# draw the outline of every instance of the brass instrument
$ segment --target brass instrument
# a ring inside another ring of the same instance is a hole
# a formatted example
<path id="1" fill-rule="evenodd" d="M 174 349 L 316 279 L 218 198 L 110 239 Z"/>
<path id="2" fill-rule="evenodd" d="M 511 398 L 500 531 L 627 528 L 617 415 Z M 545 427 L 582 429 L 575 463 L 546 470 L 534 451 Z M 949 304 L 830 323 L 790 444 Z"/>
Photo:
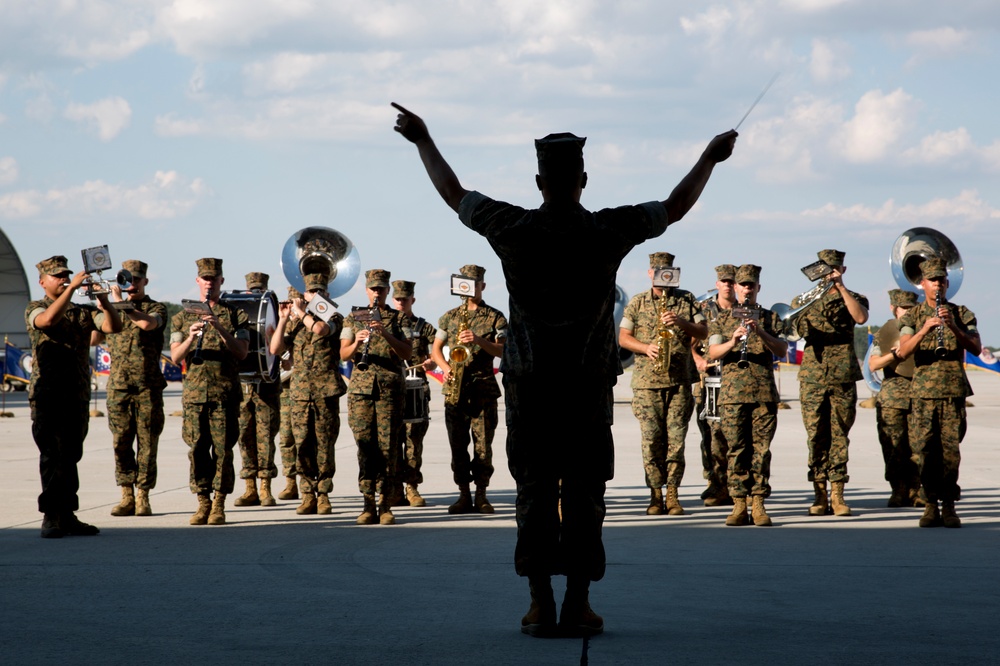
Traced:
<path id="1" fill-rule="evenodd" d="M 667 299 L 665 289 L 660 297 L 657 310 L 657 328 L 655 334 L 655 341 L 658 347 L 657 357 L 653 361 L 653 367 L 654 371 L 660 374 L 669 374 L 670 356 L 673 342 L 676 336 L 676 332 L 667 325 L 662 322 L 663 317 L 668 313 L 666 302 Z"/>
<path id="2" fill-rule="evenodd" d="M 445 402 L 449 405 L 456 405 L 459 400 L 464 369 L 472 355 L 472 349 L 468 346 L 459 343 L 456 337 L 456 344 L 449 347 L 449 357 L 450 373 L 447 381 L 448 390 Z M 459 320 L 458 335 L 470 329 L 468 305 L 466 300 L 459 310 Z"/>
<path id="3" fill-rule="evenodd" d="M 360 274 L 360 258 L 357 248 L 344 234 L 326 227 L 307 227 L 293 234 L 286 242 L 282 250 L 280 261 L 283 273 L 291 286 L 304 293 L 305 289 L 304 276 L 313 273 L 321 273 L 327 275 L 330 281 L 327 290 L 330 298 L 336 298 L 350 291 Z"/>
<path id="4" fill-rule="evenodd" d="M 795 340 L 799 337 L 794 331 L 794 325 L 799 315 L 824 297 L 834 287 L 834 282 L 828 277 L 824 277 L 820 282 L 810 289 L 793 298 L 791 306 L 784 303 L 776 303 L 770 308 L 781 320 L 786 336 L 790 340 Z"/>

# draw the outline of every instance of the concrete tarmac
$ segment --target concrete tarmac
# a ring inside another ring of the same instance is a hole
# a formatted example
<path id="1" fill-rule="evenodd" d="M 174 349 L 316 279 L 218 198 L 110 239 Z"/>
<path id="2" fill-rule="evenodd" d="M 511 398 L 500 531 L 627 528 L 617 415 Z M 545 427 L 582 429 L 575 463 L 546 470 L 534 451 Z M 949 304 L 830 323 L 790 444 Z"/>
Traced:
<path id="1" fill-rule="evenodd" d="M 159 481 L 151 496 L 153 517 L 112 518 L 109 511 L 120 499 L 106 418 L 92 418 L 81 467 L 80 518 L 102 528 L 96 538 L 39 539 L 38 461 L 25 393 L 7 394 L 7 408 L 15 417 L 0 419 L 0 456 L 5 472 L 0 497 L 0 652 L 4 663 L 125 664 L 150 663 L 511 664 L 736 663 L 971 664 L 1000 663 L 1000 447 L 1000 375 L 969 371 L 975 393 L 962 453 L 962 530 L 918 529 L 919 509 L 889 509 L 873 409 L 860 409 L 852 434 L 847 497 L 853 517 L 808 517 L 811 494 L 794 367 L 780 372 L 781 394 L 791 408 L 780 412 L 772 465 L 771 528 L 723 526 L 730 508 L 705 508 L 697 428 L 689 429 L 682 499 L 687 516 L 648 518 L 637 423 L 631 412 L 627 374 L 616 389 L 616 478 L 608 486 L 605 531 L 608 575 L 591 589 L 592 606 L 605 618 L 606 632 L 591 639 L 534 639 L 519 633 L 519 621 L 528 606 L 527 584 L 513 572 L 514 484 L 505 466 L 503 417 L 495 440 L 492 516 L 448 516 L 447 507 L 455 498 L 440 394 L 434 390 L 421 489 L 430 506 L 396 509 L 396 526 L 355 526 L 362 502 L 355 482 L 356 448 L 343 411 L 331 516 L 296 516 L 294 501 L 269 508 L 237 508 L 227 500 L 227 526 L 189 527 L 196 503 L 188 488 L 188 461 L 179 417 L 168 417 L 159 452 Z M 179 385 L 167 390 L 167 414 L 180 408 Z M 859 382 L 859 397 L 870 394 Z"/>

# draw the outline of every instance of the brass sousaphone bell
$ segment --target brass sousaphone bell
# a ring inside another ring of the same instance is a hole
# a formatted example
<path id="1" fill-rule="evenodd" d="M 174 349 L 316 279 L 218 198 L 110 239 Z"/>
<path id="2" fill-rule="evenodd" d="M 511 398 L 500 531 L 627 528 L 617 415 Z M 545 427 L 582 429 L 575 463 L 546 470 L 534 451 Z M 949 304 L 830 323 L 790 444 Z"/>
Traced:
<path id="1" fill-rule="evenodd" d="M 361 268 L 359 252 L 354 244 L 343 234 L 333 229 L 322 227 L 307 227 L 294 233 L 285 244 L 282 251 L 280 262 L 283 273 L 291 286 L 302 292 L 306 291 L 304 280 L 305 275 L 313 273 L 322 273 L 327 275 L 329 279 L 328 293 L 332 299 L 345 294 L 354 286 L 360 275 Z"/>

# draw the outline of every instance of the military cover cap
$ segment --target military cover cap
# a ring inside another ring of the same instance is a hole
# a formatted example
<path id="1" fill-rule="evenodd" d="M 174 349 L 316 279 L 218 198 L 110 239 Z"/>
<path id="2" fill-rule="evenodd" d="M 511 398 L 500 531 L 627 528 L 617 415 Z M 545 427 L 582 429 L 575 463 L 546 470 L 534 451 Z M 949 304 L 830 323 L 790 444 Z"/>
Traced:
<path id="1" fill-rule="evenodd" d="M 650 268 L 660 268 L 673 267 L 674 255 L 666 252 L 657 252 L 649 255 L 650 264 Z"/>
<path id="2" fill-rule="evenodd" d="M 721 281 L 730 280 L 735 280 L 735 278 L 737 267 L 731 264 L 724 264 L 714 267 L 717 274 L 717 280 Z"/>
<path id="3" fill-rule="evenodd" d="M 288 290 L 288 300 L 302 299 L 303 297 L 302 293 L 298 291 L 295 287 L 289 285 Z"/>
<path id="4" fill-rule="evenodd" d="M 536 154 L 539 162 L 555 159 L 562 160 L 576 158 L 582 159 L 584 145 L 587 137 L 578 137 L 571 133 L 553 133 L 535 141 Z"/>
<path id="5" fill-rule="evenodd" d="M 63 273 L 69 273 L 73 272 L 68 267 L 68 261 L 66 257 L 61 255 L 55 255 L 36 264 L 40 276 L 45 275 L 59 275 Z"/>
<path id="6" fill-rule="evenodd" d="M 268 290 L 269 275 L 261 272 L 250 272 L 245 275 L 247 290 Z"/>
<path id="7" fill-rule="evenodd" d="M 380 287 L 389 288 L 389 279 L 391 275 L 390 271 L 382 269 L 372 269 L 365 272 L 366 280 L 366 288 L 373 288 Z"/>
<path id="8" fill-rule="evenodd" d="M 408 298 L 414 295 L 415 282 L 402 280 L 392 281 L 393 293 L 394 298 Z"/>
<path id="9" fill-rule="evenodd" d="M 917 294 L 909 291 L 898 289 L 893 289 L 888 292 L 891 306 L 896 307 L 910 308 L 917 304 Z"/>
<path id="10" fill-rule="evenodd" d="M 947 265 L 943 259 L 932 257 L 922 262 L 919 266 L 924 279 L 929 279 L 941 277 L 947 277 Z"/>
<path id="11" fill-rule="evenodd" d="M 305 287 L 307 291 L 312 290 L 326 290 L 329 283 L 329 277 L 324 273 L 311 273 L 304 276 L 303 277 Z"/>
<path id="12" fill-rule="evenodd" d="M 750 283 L 759 283 L 761 267 L 753 264 L 743 264 L 736 271 L 734 280 L 737 284 Z"/>
<path id="13" fill-rule="evenodd" d="M 198 269 L 198 277 L 211 278 L 222 276 L 222 268 L 223 260 L 218 258 L 203 258 L 195 261 Z"/>
<path id="14" fill-rule="evenodd" d="M 132 274 L 133 277 L 145 278 L 147 273 L 148 265 L 144 262 L 137 260 L 127 260 L 122 262 L 122 269 L 127 271 Z"/>
<path id="15" fill-rule="evenodd" d="M 486 268 L 473 264 L 469 264 L 462 267 L 459 272 L 463 276 L 481 282 L 483 281 Z"/>
<path id="16" fill-rule="evenodd" d="M 834 267 L 844 265 L 844 261 L 846 253 L 837 250 L 829 249 L 818 251 L 817 255 L 819 259 L 828 265 Z"/>

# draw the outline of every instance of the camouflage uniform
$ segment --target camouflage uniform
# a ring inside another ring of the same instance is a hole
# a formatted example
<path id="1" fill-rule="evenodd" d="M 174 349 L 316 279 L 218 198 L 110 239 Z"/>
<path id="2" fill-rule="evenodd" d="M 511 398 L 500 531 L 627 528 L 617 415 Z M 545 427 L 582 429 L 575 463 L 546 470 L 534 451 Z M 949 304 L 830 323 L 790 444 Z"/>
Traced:
<path id="1" fill-rule="evenodd" d="M 808 480 L 816 482 L 847 482 L 849 478 L 847 472 L 849 432 L 855 420 L 857 396 L 856 382 L 863 378 L 854 347 L 855 322 L 837 289 L 832 290 L 800 314 L 796 323 L 796 332 L 806 341 L 799 373 L 801 412 L 807 436 L 809 473 Z M 850 292 L 864 308 L 868 308 L 868 299 L 862 295 Z"/>
<path id="2" fill-rule="evenodd" d="M 151 331 L 144 331 L 122 312 L 123 329 L 121 333 L 107 334 L 111 365 L 107 389 L 108 424 L 113 434 L 113 446 L 116 466 L 115 475 L 117 485 L 149 490 L 155 487 L 157 474 L 156 462 L 158 439 L 164 427 L 163 393 L 166 383 L 160 366 L 167 315 L 166 306 L 146 296 L 139 301 L 131 301 L 136 309 L 159 320 L 157 328 Z M 133 441 L 137 441 L 136 451 L 132 447 Z"/>
<path id="3" fill-rule="evenodd" d="M 910 445 L 908 421 L 911 416 L 910 386 L 914 370 L 914 361 L 912 357 L 901 362 L 895 361 L 882 369 L 883 379 L 876 401 L 877 431 L 885 465 L 885 478 L 895 491 L 900 486 L 903 490 L 903 496 L 908 497 L 919 489 L 920 484 L 917 464 Z M 880 349 L 886 354 L 899 340 L 899 320 L 891 319 L 880 328 L 875 338 Z"/>
<path id="4" fill-rule="evenodd" d="M 280 406 L 279 447 L 282 465 L 282 473 L 286 478 L 295 479 L 297 475 L 295 442 L 292 430 L 291 417 L 292 402 L 290 396 L 290 385 L 291 377 L 281 382 L 282 388 L 279 401 Z"/>
<path id="5" fill-rule="evenodd" d="M 912 416 L 909 422 L 910 442 L 914 453 L 918 456 L 920 480 L 928 501 L 954 502 L 961 496 L 958 482 L 960 459 L 960 443 L 966 434 L 966 398 L 974 394 L 964 369 L 965 351 L 959 345 L 954 334 L 946 325 L 943 329 L 943 345 L 947 351 L 946 358 L 938 358 L 933 350 L 937 347 L 937 332 L 933 331 L 927 334 L 913 353 L 914 371 L 910 387 L 911 393 Z M 900 335 L 911 335 L 920 330 L 927 319 L 937 316 L 935 307 L 925 302 L 913 308 L 900 319 Z M 968 334 L 978 334 L 977 323 L 974 313 L 964 306 L 947 303 L 957 326 Z"/>
<path id="6" fill-rule="evenodd" d="M 32 423 L 32 434 L 40 454 L 39 465 L 42 489 L 38 499 L 40 513 L 60 515 L 75 512 L 79 507 L 78 495 L 79 481 L 77 466 L 82 457 L 84 441 L 89 430 L 90 372 L 89 352 L 91 333 L 103 325 L 104 314 L 95 309 L 79 307 L 70 303 L 59 321 L 46 329 L 35 329 L 34 319 L 54 303 L 53 299 L 47 297 L 28 303 L 25 312 L 25 323 L 32 346 L 33 365 L 28 392 Z"/>
<path id="7" fill-rule="evenodd" d="M 227 349 L 225 340 L 213 326 L 205 325 L 200 355 L 204 362 L 196 365 L 190 363 L 197 342 L 193 343 L 188 356 L 182 396 L 183 418 L 182 435 L 189 448 L 190 472 L 190 488 L 193 493 L 205 495 L 215 490 L 224 495 L 232 494 L 235 478 L 233 450 L 239 435 L 239 410 L 241 399 L 237 358 Z M 233 333 L 248 326 L 248 318 L 245 312 L 223 301 L 211 308 L 222 327 Z M 187 338 L 190 325 L 201 321 L 199 315 L 181 311 L 172 318 L 171 343 L 181 342 Z"/>
<path id="8" fill-rule="evenodd" d="M 330 328 L 328 335 L 320 336 L 308 330 L 301 319 L 290 323 L 284 337 L 284 345 L 291 350 L 295 371 L 292 375 L 289 396 L 291 403 L 291 426 L 296 449 L 296 467 L 301 478 L 303 492 L 326 494 L 332 492 L 335 469 L 335 445 L 340 431 L 339 398 L 347 389 L 340 371 L 339 340 L 344 321 L 342 314 L 335 313 L 327 322 Z"/>
<path id="9" fill-rule="evenodd" d="M 642 434 L 643 461 L 647 486 L 654 489 L 666 486 L 679 487 L 685 470 L 684 443 L 694 406 L 690 384 L 697 382 L 698 377 L 690 351 L 692 338 L 678 327 L 674 327 L 675 336 L 671 343 L 668 371 L 665 375 L 657 372 L 651 358 L 637 353 L 631 381 L 633 392 L 633 412 L 639 421 Z M 632 298 L 625 309 L 620 328 L 631 331 L 637 340 L 648 343 L 654 341 L 659 323 L 660 298 L 666 298 L 666 309 L 694 324 L 706 321 L 692 294 L 682 289 L 666 289 L 661 297 L 656 297 L 652 289 Z"/>
<path id="10" fill-rule="evenodd" d="M 348 419 L 358 447 L 359 475 L 359 490 L 365 496 L 380 492 L 389 493 L 397 473 L 396 467 L 399 459 L 399 432 L 402 426 L 403 379 L 400 360 L 383 336 L 375 334 L 369 338 L 368 353 L 369 368 L 363 371 L 354 366 L 348 388 Z M 398 312 L 383 306 L 379 311 L 384 329 L 396 339 L 405 339 Z M 341 340 L 354 341 L 356 330 L 365 328 L 350 315 L 344 321 Z M 361 356 L 363 344 L 359 346 L 356 358 Z"/>
<path id="11" fill-rule="evenodd" d="M 703 500 L 714 496 L 715 491 L 725 491 L 727 484 L 728 455 L 729 447 L 719 420 L 709 420 L 700 416 L 705 408 L 706 393 L 705 380 L 709 377 L 720 377 L 720 367 L 716 365 L 707 369 L 706 373 L 699 373 L 699 380 L 694 386 L 695 417 L 701 436 L 701 453 L 703 469 L 703 476 L 708 482 L 708 486 L 701 496 Z M 701 312 L 706 321 L 710 324 L 718 319 L 719 313 L 726 310 L 718 306 L 717 297 L 701 304 Z M 707 359 L 708 340 L 700 342 L 700 354 Z"/>
<path id="12" fill-rule="evenodd" d="M 729 445 L 728 460 L 728 486 L 730 495 L 737 498 L 760 495 L 767 498 L 772 490 L 769 484 L 771 454 L 769 448 L 777 427 L 777 405 L 779 398 L 774 379 L 772 352 L 766 348 L 760 336 L 751 334 L 747 340 L 748 368 L 740 368 L 737 364 L 741 357 L 742 343 L 735 346 L 722 360 L 722 381 L 719 398 L 722 431 Z M 722 310 L 717 321 L 712 323 L 709 330 L 710 344 L 722 344 L 731 339 L 734 331 L 742 324 L 729 310 Z M 759 328 L 776 337 L 783 327 L 776 313 L 761 309 Z"/>
<path id="13" fill-rule="evenodd" d="M 459 392 L 456 404 L 446 400 L 445 413 L 446 426 L 451 450 L 451 464 L 455 483 L 461 487 L 472 483 L 481 488 L 487 487 L 494 470 L 492 462 L 492 442 L 498 422 L 497 402 L 501 394 L 493 369 L 493 356 L 477 345 L 470 344 L 471 354 L 460 374 Z M 468 310 L 468 325 L 475 335 L 493 342 L 499 342 L 506 337 L 507 320 L 503 313 L 481 301 L 476 310 Z M 463 305 L 448 311 L 439 319 L 437 339 L 456 346 Z M 454 387 L 446 383 L 443 388 L 446 399 Z M 469 456 L 470 430 L 473 453 L 471 461 Z"/>
<path id="14" fill-rule="evenodd" d="M 406 423 L 401 431 L 400 453 L 401 457 L 397 464 L 400 475 L 399 482 L 414 485 L 424 483 L 421 471 L 422 464 L 423 440 L 429 428 L 429 419 L 420 422 Z M 404 334 L 412 343 L 412 352 L 409 365 L 417 366 L 430 356 L 430 348 L 436 333 L 434 326 L 422 318 L 412 318 L 401 313 L 401 318 Z M 423 381 L 425 389 L 425 410 L 430 400 L 429 387 L 425 370 L 415 370 L 415 375 Z"/>
<path id="15" fill-rule="evenodd" d="M 242 400 L 239 411 L 239 442 L 242 459 L 240 478 L 246 479 L 263 478 L 271 479 L 277 476 L 277 469 L 274 463 L 275 453 L 275 437 L 280 427 L 280 404 L 282 385 L 277 382 L 242 382 Z"/>
<path id="16" fill-rule="evenodd" d="M 463 224 L 487 238 L 502 263 L 510 296 L 510 324 L 502 358 L 509 470 L 517 484 L 515 570 L 521 576 L 563 575 L 601 580 L 606 564 L 601 532 L 606 510 L 604 498 L 607 480 L 613 478 L 614 450 L 611 428 L 613 409 L 612 389 L 621 370 L 613 317 L 616 273 L 621 261 L 636 244 L 663 233 L 669 221 L 661 202 L 590 212 L 579 205 L 531 210 L 492 200 L 472 191 L 461 200 L 459 216 Z M 554 306 L 550 290 L 538 287 L 552 283 L 553 247 L 563 256 L 587 257 L 586 269 L 575 273 L 572 306 Z"/>

